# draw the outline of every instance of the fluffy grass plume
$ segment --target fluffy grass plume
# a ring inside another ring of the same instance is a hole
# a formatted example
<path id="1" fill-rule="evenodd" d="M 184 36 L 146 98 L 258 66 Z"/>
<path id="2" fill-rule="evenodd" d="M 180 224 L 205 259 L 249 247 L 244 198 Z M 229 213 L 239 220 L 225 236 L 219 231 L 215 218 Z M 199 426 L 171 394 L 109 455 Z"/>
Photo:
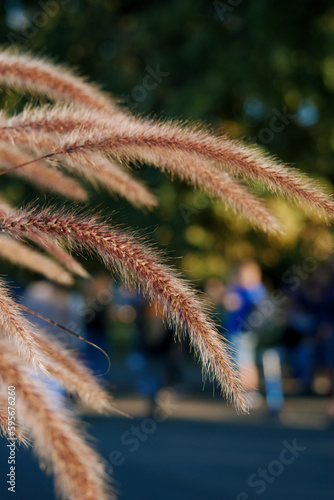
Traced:
<path id="1" fill-rule="evenodd" d="M 115 270 L 128 285 L 135 284 L 153 302 L 159 303 L 162 307 L 164 317 L 175 330 L 178 337 L 188 333 L 191 343 L 201 360 L 204 373 L 215 379 L 228 399 L 233 400 L 238 409 L 245 410 L 242 389 L 229 357 L 228 351 L 213 324 L 204 312 L 205 306 L 194 291 L 170 269 L 162 263 L 159 257 L 137 237 L 110 226 L 96 218 L 49 210 L 22 213 L 21 216 L 6 216 L 0 223 L 0 231 L 17 237 L 37 235 L 40 240 L 53 238 L 58 242 L 66 241 L 70 246 L 78 249 L 82 248 L 97 255 L 109 270 Z"/>
<path id="2" fill-rule="evenodd" d="M 206 170 L 213 166 L 219 170 L 224 169 L 233 175 L 240 176 L 246 180 L 256 181 L 268 187 L 271 191 L 278 192 L 304 207 L 313 209 L 328 220 L 334 217 L 334 203 L 332 197 L 326 194 L 313 182 L 297 171 L 284 165 L 280 162 L 260 153 L 258 149 L 246 147 L 238 141 L 229 139 L 226 135 L 220 136 L 210 131 L 176 122 L 157 122 L 133 117 L 121 112 L 114 113 L 112 117 L 98 116 L 95 111 L 87 110 L 79 112 L 71 106 L 57 106 L 51 112 L 49 107 L 36 110 L 27 109 L 21 117 L 15 117 L 6 124 L 0 134 L 0 138 L 10 138 L 14 141 L 30 142 L 43 150 L 53 151 L 53 155 L 73 155 L 90 151 L 108 155 L 127 164 L 131 162 L 145 162 L 170 171 L 188 179 L 195 175 L 188 169 L 192 162 L 200 162 L 197 169 L 198 182 L 205 189 L 206 185 L 205 178 Z"/>

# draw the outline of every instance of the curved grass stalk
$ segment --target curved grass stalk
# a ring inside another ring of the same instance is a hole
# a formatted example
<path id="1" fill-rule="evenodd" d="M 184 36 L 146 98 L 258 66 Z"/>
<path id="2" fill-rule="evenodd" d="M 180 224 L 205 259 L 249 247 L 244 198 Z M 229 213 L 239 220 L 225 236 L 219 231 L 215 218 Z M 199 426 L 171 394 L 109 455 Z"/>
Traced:
<path id="1" fill-rule="evenodd" d="M 280 231 L 280 225 L 275 217 L 271 214 L 262 201 L 243 185 L 232 178 L 225 172 L 218 171 L 213 164 L 191 156 L 186 153 L 177 153 L 172 151 L 167 154 L 161 154 L 156 151 L 153 158 L 153 152 L 149 162 L 158 167 L 163 171 L 167 171 L 172 175 L 176 175 L 189 184 L 200 189 L 221 200 L 235 211 L 235 213 L 240 213 L 250 221 L 252 225 L 268 232 L 275 233 Z M 26 126 L 22 129 L 13 127 L 2 131 L 2 137 L 7 137 L 19 144 L 26 143 L 35 147 L 36 155 L 56 150 L 63 147 L 61 154 L 49 154 L 45 161 L 53 161 L 57 155 L 65 166 L 74 167 L 77 171 L 89 176 L 94 176 L 98 173 L 110 170 L 109 160 L 87 148 L 87 151 L 83 148 L 69 147 L 67 141 L 64 149 L 62 137 L 57 134 L 51 134 L 51 128 L 45 133 L 43 129 L 37 129 Z M 124 182 L 124 193 L 134 204 L 139 202 L 138 189 L 133 193 Z M 58 129 L 68 131 L 65 121 Z M 80 133 L 88 130 L 78 122 Z M 129 158 L 122 158 L 118 157 L 115 159 L 130 162 Z M 147 206 L 147 193 L 143 195 Z M 66 135 L 66 140 L 70 140 L 71 136 Z M 119 187 L 123 185 L 119 183 Z"/>
<path id="2" fill-rule="evenodd" d="M 279 192 L 304 207 L 313 208 L 326 218 L 334 218 L 334 203 L 332 198 L 326 195 L 312 182 L 299 172 L 284 165 L 252 148 L 243 146 L 240 142 L 202 130 L 196 129 L 181 123 L 169 122 L 159 122 L 131 117 L 123 113 L 117 113 L 108 119 L 92 111 L 78 112 L 73 106 L 56 106 L 52 111 L 48 106 L 35 111 L 28 109 L 22 116 L 14 117 L 5 123 L 0 131 L 0 138 L 10 137 L 15 141 L 26 141 L 54 154 L 74 155 L 80 152 L 98 152 L 109 155 L 115 159 L 124 163 L 137 162 L 146 162 L 167 170 L 189 180 L 190 174 L 187 170 L 190 161 L 197 165 L 197 183 L 203 183 L 206 169 L 222 168 L 245 179 L 258 181 L 274 192 Z M 60 139 L 65 132 L 66 138 Z"/>
<path id="3" fill-rule="evenodd" d="M 203 311 L 205 306 L 196 293 L 182 280 L 169 270 L 151 250 L 139 242 L 137 238 L 111 227 L 95 218 L 72 215 L 49 210 L 38 212 L 26 212 L 19 216 L 7 216 L 0 224 L 0 231 L 20 237 L 24 234 L 38 235 L 41 239 L 51 237 L 69 244 L 78 249 L 85 249 L 97 255 L 104 263 L 108 269 L 116 271 L 128 285 L 135 283 L 149 299 L 162 305 L 164 318 L 173 326 L 178 337 L 187 333 L 192 347 L 201 360 L 204 374 L 208 374 L 210 378 L 216 380 L 227 399 L 232 400 L 238 409 L 244 411 L 246 408 L 240 383 L 232 364 L 228 350 L 215 327 Z"/>

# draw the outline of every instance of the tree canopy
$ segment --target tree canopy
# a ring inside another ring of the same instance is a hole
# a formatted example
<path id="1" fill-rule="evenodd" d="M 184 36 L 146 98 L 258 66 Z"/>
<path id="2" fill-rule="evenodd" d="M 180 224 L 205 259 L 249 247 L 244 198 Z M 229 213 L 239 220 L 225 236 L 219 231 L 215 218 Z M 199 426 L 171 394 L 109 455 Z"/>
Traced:
<path id="1" fill-rule="evenodd" d="M 334 137 L 332 111 L 334 103 L 334 6 L 329 0 L 309 0 L 273 3 L 260 0 L 248 2 L 242 0 L 212 1 L 171 0 L 167 2 L 100 0 L 47 0 L 39 2 L 24 0 L 6 0 L 2 5 L 0 38 L 3 45 L 19 45 L 24 49 L 54 57 L 57 61 L 75 65 L 92 80 L 98 81 L 136 113 L 201 122 L 219 131 L 255 144 L 284 161 L 304 171 L 332 191 L 334 179 L 333 161 Z M 286 226 L 286 234 L 279 239 L 273 239 L 253 231 L 245 221 L 236 217 L 217 202 L 179 182 L 172 182 L 158 171 L 146 166 L 137 172 L 160 197 L 159 208 L 148 214 L 136 210 L 120 200 L 110 201 L 109 196 L 102 191 L 92 197 L 92 202 L 118 212 L 118 220 L 142 229 L 173 257 L 181 257 L 180 264 L 193 279 L 202 280 L 211 275 L 222 275 L 238 260 L 253 256 L 277 281 L 288 265 L 312 254 L 317 241 L 328 247 L 332 244 L 331 230 L 313 216 L 306 217 L 284 200 L 268 197 L 267 203 L 274 206 Z M 30 188 L 11 178 L 2 177 L 2 184 L 16 205 L 34 196 Z M 10 97 L 11 106 L 21 108 L 25 101 L 13 93 Z"/>

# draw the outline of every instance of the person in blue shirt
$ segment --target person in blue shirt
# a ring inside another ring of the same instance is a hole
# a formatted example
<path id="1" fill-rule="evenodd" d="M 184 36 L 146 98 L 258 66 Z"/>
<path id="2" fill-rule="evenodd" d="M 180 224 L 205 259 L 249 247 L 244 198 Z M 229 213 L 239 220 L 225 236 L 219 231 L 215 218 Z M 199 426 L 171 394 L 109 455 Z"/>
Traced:
<path id="1" fill-rule="evenodd" d="M 254 260 L 246 260 L 241 263 L 238 268 L 235 279 L 227 288 L 223 298 L 223 303 L 226 309 L 225 324 L 225 335 L 229 343 L 231 355 L 238 370 L 242 381 L 246 390 L 255 395 L 258 388 L 258 372 L 255 360 L 255 345 L 256 337 L 252 328 L 251 314 L 266 296 L 267 292 L 262 280 L 262 274 L 259 266 Z"/>

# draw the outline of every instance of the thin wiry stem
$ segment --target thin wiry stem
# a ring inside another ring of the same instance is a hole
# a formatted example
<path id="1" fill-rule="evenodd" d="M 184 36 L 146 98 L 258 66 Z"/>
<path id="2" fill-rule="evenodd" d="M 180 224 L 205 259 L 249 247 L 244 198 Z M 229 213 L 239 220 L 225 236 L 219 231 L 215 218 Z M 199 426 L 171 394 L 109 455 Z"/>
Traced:
<path id="1" fill-rule="evenodd" d="M 0 235 L 0 258 L 7 260 L 13 264 L 29 269 L 29 270 L 43 275 L 50 280 L 62 285 L 67 286 L 75 284 L 72 276 L 56 262 L 44 255 L 30 248 L 26 245 L 22 243 L 9 238 L 4 235 Z"/>
<path id="2" fill-rule="evenodd" d="M 55 476 L 56 487 L 61 496 L 71 500 L 105 500 L 115 498 L 108 484 L 107 476 L 103 462 L 94 450 L 85 442 L 84 438 L 72 416 L 65 409 L 55 408 L 52 395 L 42 383 L 32 378 L 32 373 L 22 361 L 15 351 L 3 342 L 0 342 L 0 378 L 5 386 L 13 385 L 16 389 L 17 397 L 17 408 L 18 416 L 24 421 L 33 441 L 34 449 L 43 465 L 50 465 Z"/>
<path id="3" fill-rule="evenodd" d="M 233 367 L 228 350 L 215 327 L 203 311 L 205 306 L 196 293 L 182 280 L 169 270 L 151 250 L 139 242 L 137 238 L 107 225 L 95 218 L 87 218 L 70 214 L 65 214 L 55 211 L 46 210 L 39 212 L 27 212 L 19 216 L 7 216 L 0 224 L 0 232 L 5 232 L 20 237 L 24 234 L 36 234 L 41 238 L 50 237 L 65 241 L 76 248 L 82 248 L 96 254 L 109 269 L 117 271 L 127 284 L 136 284 L 150 300 L 157 302 L 163 307 L 164 316 L 173 326 L 178 336 L 188 333 L 191 343 L 202 362 L 203 372 L 208 374 L 210 378 L 215 378 L 228 399 L 233 400 L 238 409 L 245 410 L 245 405 L 238 376 Z"/>
<path id="4" fill-rule="evenodd" d="M 18 307 L 23 311 L 29 314 L 31 314 L 40 319 L 51 325 L 55 326 L 68 334 L 77 338 L 94 347 L 98 350 L 104 354 L 108 361 L 108 368 L 103 375 L 108 373 L 110 371 L 111 363 L 110 359 L 108 355 L 102 348 L 90 341 L 84 338 L 84 337 L 63 325 L 45 316 L 40 313 L 33 310 L 19 303 Z"/>
<path id="5" fill-rule="evenodd" d="M 49 166 L 41 161 L 39 161 L 26 166 L 24 169 L 18 169 L 13 171 L 17 176 L 21 177 L 30 183 L 42 189 L 46 189 L 78 201 L 86 201 L 88 196 L 86 191 L 76 180 Z M 16 165 L 31 161 L 33 157 L 27 153 L 16 148 L 9 146 L 8 143 L 0 143 L 0 170 L 4 170 Z"/>
<path id="6" fill-rule="evenodd" d="M 59 382 L 66 390 L 70 394 L 76 395 L 91 408 L 100 413 L 107 414 L 116 411 L 112 403 L 112 399 L 109 395 L 100 385 L 95 379 L 91 371 L 85 366 L 75 357 L 75 353 L 65 348 L 53 338 L 52 341 L 40 332 L 36 333 L 30 332 L 46 359 L 46 366 L 49 374 Z"/>

